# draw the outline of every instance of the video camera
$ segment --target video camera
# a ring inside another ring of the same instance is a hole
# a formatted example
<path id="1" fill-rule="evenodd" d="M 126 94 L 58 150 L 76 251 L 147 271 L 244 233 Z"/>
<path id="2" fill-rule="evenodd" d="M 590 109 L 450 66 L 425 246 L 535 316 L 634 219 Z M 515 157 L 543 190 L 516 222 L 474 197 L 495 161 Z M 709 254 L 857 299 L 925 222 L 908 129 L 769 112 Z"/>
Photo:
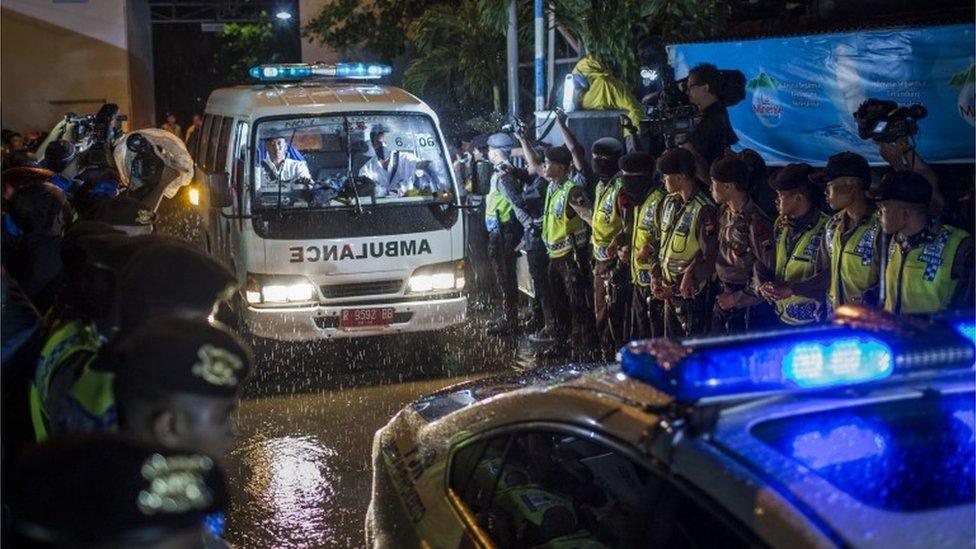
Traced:
<path id="1" fill-rule="evenodd" d="M 507 133 L 517 133 L 525 130 L 526 126 L 524 122 L 517 116 L 512 116 L 513 122 L 505 124 L 501 127 L 501 131 Z"/>
<path id="2" fill-rule="evenodd" d="M 71 129 L 69 140 L 80 144 L 79 148 L 85 150 L 85 163 L 89 166 L 99 167 L 108 165 L 109 148 L 118 136 L 122 134 L 120 123 L 127 120 L 127 116 L 118 114 L 119 108 L 117 104 L 105 103 L 95 115 L 78 115 L 71 113 L 65 114 L 65 121 Z"/>
<path id="3" fill-rule="evenodd" d="M 658 73 L 662 81 L 662 91 L 658 94 L 656 104 L 645 106 L 645 115 L 640 122 L 640 134 L 663 138 L 672 143 L 676 135 L 693 131 L 697 107 L 690 103 L 686 88 L 687 78 L 679 80 L 674 79 L 674 68 L 664 63 Z M 745 75 L 739 70 L 720 70 L 717 89 L 713 91 L 722 105 L 730 108 L 745 98 Z"/>
<path id="4" fill-rule="evenodd" d="M 891 143 L 901 138 L 905 138 L 916 135 L 918 131 L 918 121 L 927 116 L 927 110 L 922 104 L 914 104 L 907 106 L 900 106 L 895 101 L 875 99 L 866 99 L 853 114 L 858 130 L 859 138 L 866 140 L 873 140 L 884 143 Z"/>

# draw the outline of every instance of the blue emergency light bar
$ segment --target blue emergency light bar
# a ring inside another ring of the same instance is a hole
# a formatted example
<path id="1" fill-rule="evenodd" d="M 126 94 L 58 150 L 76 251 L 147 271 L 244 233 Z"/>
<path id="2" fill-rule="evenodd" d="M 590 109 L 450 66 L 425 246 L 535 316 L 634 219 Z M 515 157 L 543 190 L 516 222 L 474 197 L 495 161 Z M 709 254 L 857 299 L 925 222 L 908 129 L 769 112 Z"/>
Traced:
<path id="1" fill-rule="evenodd" d="M 251 77 L 257 80 L 270 82 L 277 81 L 292 81 L 315 77 L 349 79 L 370 79 L 379 78 L 391 74 L 393 68 L 386 64 L 364 63 L 309 64 L 308 64 L 294 63 L 290 64 L 269 64 L 252 67 L 249 72 Z"/>
<path id="2" fill-rule="evenodd" d="M 939 324 L 922 341 L 906 340 L 890 333 L 831 326 L 823 326 L 787 331 L 758 332 L 739 336 L 684 340 L 680 341 L 648 340 L 631 342 L 620 351 L 621 367 L 626 375 L 650 384 L 659 390 L 685 401 L 776 392 L 834 388 L 882 381 L 891 378 L 907 378 L 945 370 L 972 369 L 976 355 L 973 342 L 956 323 L 951 326 Z"/>

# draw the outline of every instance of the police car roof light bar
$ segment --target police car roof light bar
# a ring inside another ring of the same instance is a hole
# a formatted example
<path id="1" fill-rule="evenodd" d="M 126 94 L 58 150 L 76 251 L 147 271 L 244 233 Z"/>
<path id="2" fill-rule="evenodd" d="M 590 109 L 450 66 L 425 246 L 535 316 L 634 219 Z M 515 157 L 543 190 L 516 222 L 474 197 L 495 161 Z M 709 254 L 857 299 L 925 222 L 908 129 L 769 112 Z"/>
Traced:
<path id="1" fill-rule="evenodd" d="M 620 350 L 621 368 L 626 375 L 645 382 L 678 399 L 688 401 L 769 393 L 845 387 L 897 378 L 917 377 L 947 370 L 972 369 L 976 352 L 972 343 L 955 324 L 950 328 L 935 326 L 925 342 L 917 344 L 886 333 L 840 327 L 818 327 L 789 331 L 761 332 L 730 338 L 690 339 L 677 342 L 662 340 L 634 341 Z"/>
<path id="2" fill-rule="evenodd" d="M 384 64 L 368 63 L 305 64 L 301 63 L 293 63 L 291 64 L 269 64 L 252 67 L 249 72 L 251 77 L 257 80 L 268 82 L 283 81 L 292 81 L 315 77 L 347 79 L 374 79 L 390 75 L 393 67 Z"/>

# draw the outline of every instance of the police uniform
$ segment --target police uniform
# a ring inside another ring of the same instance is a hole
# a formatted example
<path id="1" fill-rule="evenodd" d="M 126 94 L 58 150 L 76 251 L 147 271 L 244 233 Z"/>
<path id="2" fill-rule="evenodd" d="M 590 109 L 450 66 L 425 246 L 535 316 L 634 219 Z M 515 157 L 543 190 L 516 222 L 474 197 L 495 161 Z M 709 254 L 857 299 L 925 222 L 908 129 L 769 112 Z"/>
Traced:
<path id="1" fill-rule="evenodd" d="M 575 354 L 586 354 L 592 344 L 592 314 L 587 301 L 587 286 L 583 271 L 580 267 L 579 258 L 584 252 L 588 237 L 585 222 L 570 206 L 571 195 L 575 192 L 582 192 L 577 182 L 568 177 L 561 182 L 551 181 L 547 190 L 541 234 L 549 256 L 549 277 L 554 303 L 565 303 L 568 307 L 556 307 L 557 332 L 562 336 L 570 328 L 572 347 Z M 572 164 L 572 157 L 564 146 L 550 148 L 546 153 L 546 159 L 551 163 L 558 163 L 568 167 Z"/>
<path id="2" fill-rule="evenodd" d="M 626 257 L 632 291 L 627 327 L 627 339 L 645 338 L 663 335 L 663 303 L 653 298 L 650 287 L 652 271 L 657 264 L 660 234 L 660 206 L 667 193 L 659 183 L 654 181 L 654 157 L 645 152 L 633 152 L 621 158 L 619 163 L 620 169 L 629 173 L 622 176 L 623 184 L 621 195 L 628 205 L 625 209 Z"/>
<path id="3" fill-rule="evenodd" d="M 717 300 L 714 306 L 712 326 L 713 330 L 725 333 L 734 333 L 761 326 L 771 314 L 766 314 L 768 306 L 756 292 L 754 281 L 756 274 L 763 268 L 770 269 L 773 263 L 773 237 L 772 222 L 759 206 L 747 194 L 745 204 L 736 212 L 727 202 L 719 208 L 718 251 L 716 261 L 716 271 L 721 293 L 731 293 L 733 302 L 729 310 L 722 309 Z M 725 158 L 713 163 L 710 169 L 711 178 L 722 183 L 736 183 L 742 188 L 748 188 L 748 166 L 739 158 Z"/>
<path id="4" fill-rule="evenodd" d="M 829 217 L 812 205 L 808 211 L 796 220 L 780 216 L 775 223 L 775 263 L 771 277 L 767 272 L 763 278 L 779 283 L 787 283 L 792 286 L 794 296 L 774 301 L 776 313 L 782 323 L 794 326 L 818 322 L 824 319 L 824 298 L 829 274 L 819 269 L 817 256 Z M 801 164 L 791 164 L 781 170 L 770 184 L 774 190 L 794 190 L 810 184 L 809 175 L 811 167 Z"/>
<path id="5" fill-rule="evenodd" d="M 883 245 L 886 240 L 880 225 L 879 213 L 870 202 L 869 209 L 861 219 L 855 221 L 844 211 L 837 212 L 827 221 L 820 251 L 820 268 L 829 273 L 829 283 L 827 291 L 827 301 L 831 311 L 844 304 L 873 306 L 877 304 L 880 285 L 880 268 Z M 855 177 L 861 180 L 862 189 L 869 189 L 871 181 L 870 167 L 864 158 L 852 152 L 844 152 L 830 156 L 822 178 L 829 181 L 842 177 Z"/>
<path id="6" fill-rule="evenodd" d="M 75 547 L 131 547 L 170 543 L 174 546 L 213 546 L 213 535 L 206 531 L 207 519 L 223 513 L 227 509 L 228 495 L 225 479 L 216 462 L 210 457 L 191 452 L 161 449 L 116 436 L 104 434 L 49 442 L 27 452 L 11 478 L 7 501 L 10 505 L 14 546 Z"/>
<path id="7" fill-rule="evenodd" d="M 673 287 L 673 295 L 664 302 L 664 332 L 667 337 L 702 335 L 710 330 L 716 255 L 717 251 L 717 214 L 714 202 L 698 186 L 687 202 L 679 193 L 668 194 L 661 206 L 660 227 L 661 233 L 658 257 L 660 278 L 664 285 Z M 664 175 L 684 173 L 694 174 L 694 158 L 686 149 L 672 149 L 664 154 L 659 161 L 658 170 Z M 678 294 L 684 276 L 692 275 L 696 285 L 694 298 L 686 299 Z"/>
<path id="8" fill-rule="evenodd" d="M 497 285 L 500 289 L 503 301 L 504 319 L 493 328 L 504 331 L 517 329 L 518 315 L 518 293 L 516 271 L 517 248 L 522 236 L 522 227 L 516 215 L 515 209 L 509 197 L 515 185 L 514 176 L 497 169 L 491 176 L 489 193 L 485 197 L 485 223 L 488 234 L 488 252 Z M 515 145 L 514 141 L 508 134 L 498 133 L 491 135 L 487 142 L 490 148 L 509 150 Z"/>
<path id="9" fill-rule="evenodd" d="M 620 177 L 616 177 L 608 181 L 598 183 L 595 192 L 595 201 L 592 213 L 591 226 L 591 242 L 593 263 L 593 305 L 595 316 L 595 324 L 604 358 L 610 357 L 624 344 L 624 322 L 627 313 L 626 307 L 630 299 L 630 285 L 627 270 L 618 263 L 616 252 L 616 240 L 624 228 L 624 217 L 618 204 L 618 198 L 622 184 Z"/>
<path id="10" fill-rule="evenodd" d="M 893 237 L 888 249 L 887 263 L 884 275 L 884 310 L 896 314 L 927 314 L 950 310 L 966 309 L 971 312 L 973 296 L 973 237 L 964 230 L 940 223 L 937 219 L 931 218 L 919 233 L 909 236 L 898 234 Z M 932 195 L 931 185 L 921 176 L 912 172 L 894 172 L 885 178 L 875 196 L 880 201 L 899 201 L 911 204 L 930 204 Z"/>
<path id="11" fill-rule="evenodd" d="M 103 266 L 117 278 L 115 289 L 119 300 L 106 307 L 106 317 L 118 318 L 117 328 L 122 335 L 158 317 L 182 311 L 206 311 L 229 296 L 236 283 L 235 276 L 219 263 L 185 241 L 158 235 L 123 237 L 114 234 L 84 237 L 82 245 L 89 247 L 90 263 Z M 100 352 L 107 337 L 96 328 L 95 318 L 66 319 L 55 327 L 44 343 L 29 395 L 31 416 L 36 440 L 41 441 L 52 435 L 61 435 L 81 432 L 113 430 L 118 423 L 113 393 L 114 371 L 105 365 Z M 110 318 L 101 318 L 105 324 Z"/>

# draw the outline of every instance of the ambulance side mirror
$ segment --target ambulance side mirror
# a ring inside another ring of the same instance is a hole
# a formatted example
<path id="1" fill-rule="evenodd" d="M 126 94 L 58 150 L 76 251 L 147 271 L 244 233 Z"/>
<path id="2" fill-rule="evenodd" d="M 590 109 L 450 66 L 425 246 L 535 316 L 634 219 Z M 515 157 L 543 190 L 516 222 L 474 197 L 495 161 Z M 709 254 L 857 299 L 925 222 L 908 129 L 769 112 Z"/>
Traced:
<path id="1" fill-rule="evenodd" d="M 223 208 L 232 206 L 232 199 L 229 186 L 229 179 L 227 173 L 218 173 L 214 174 L 207 174 L 206 178 L 208 190 L 210 206 L 213 208 Z"/>
<path id="2" fill-rule="evenodd" d="M 473 161 L 472 178 L 472 194 L 479 195 L 486 195 L 490 192 L 491 178 L 493 171 L 493 166 L 488 161 Z"/>

